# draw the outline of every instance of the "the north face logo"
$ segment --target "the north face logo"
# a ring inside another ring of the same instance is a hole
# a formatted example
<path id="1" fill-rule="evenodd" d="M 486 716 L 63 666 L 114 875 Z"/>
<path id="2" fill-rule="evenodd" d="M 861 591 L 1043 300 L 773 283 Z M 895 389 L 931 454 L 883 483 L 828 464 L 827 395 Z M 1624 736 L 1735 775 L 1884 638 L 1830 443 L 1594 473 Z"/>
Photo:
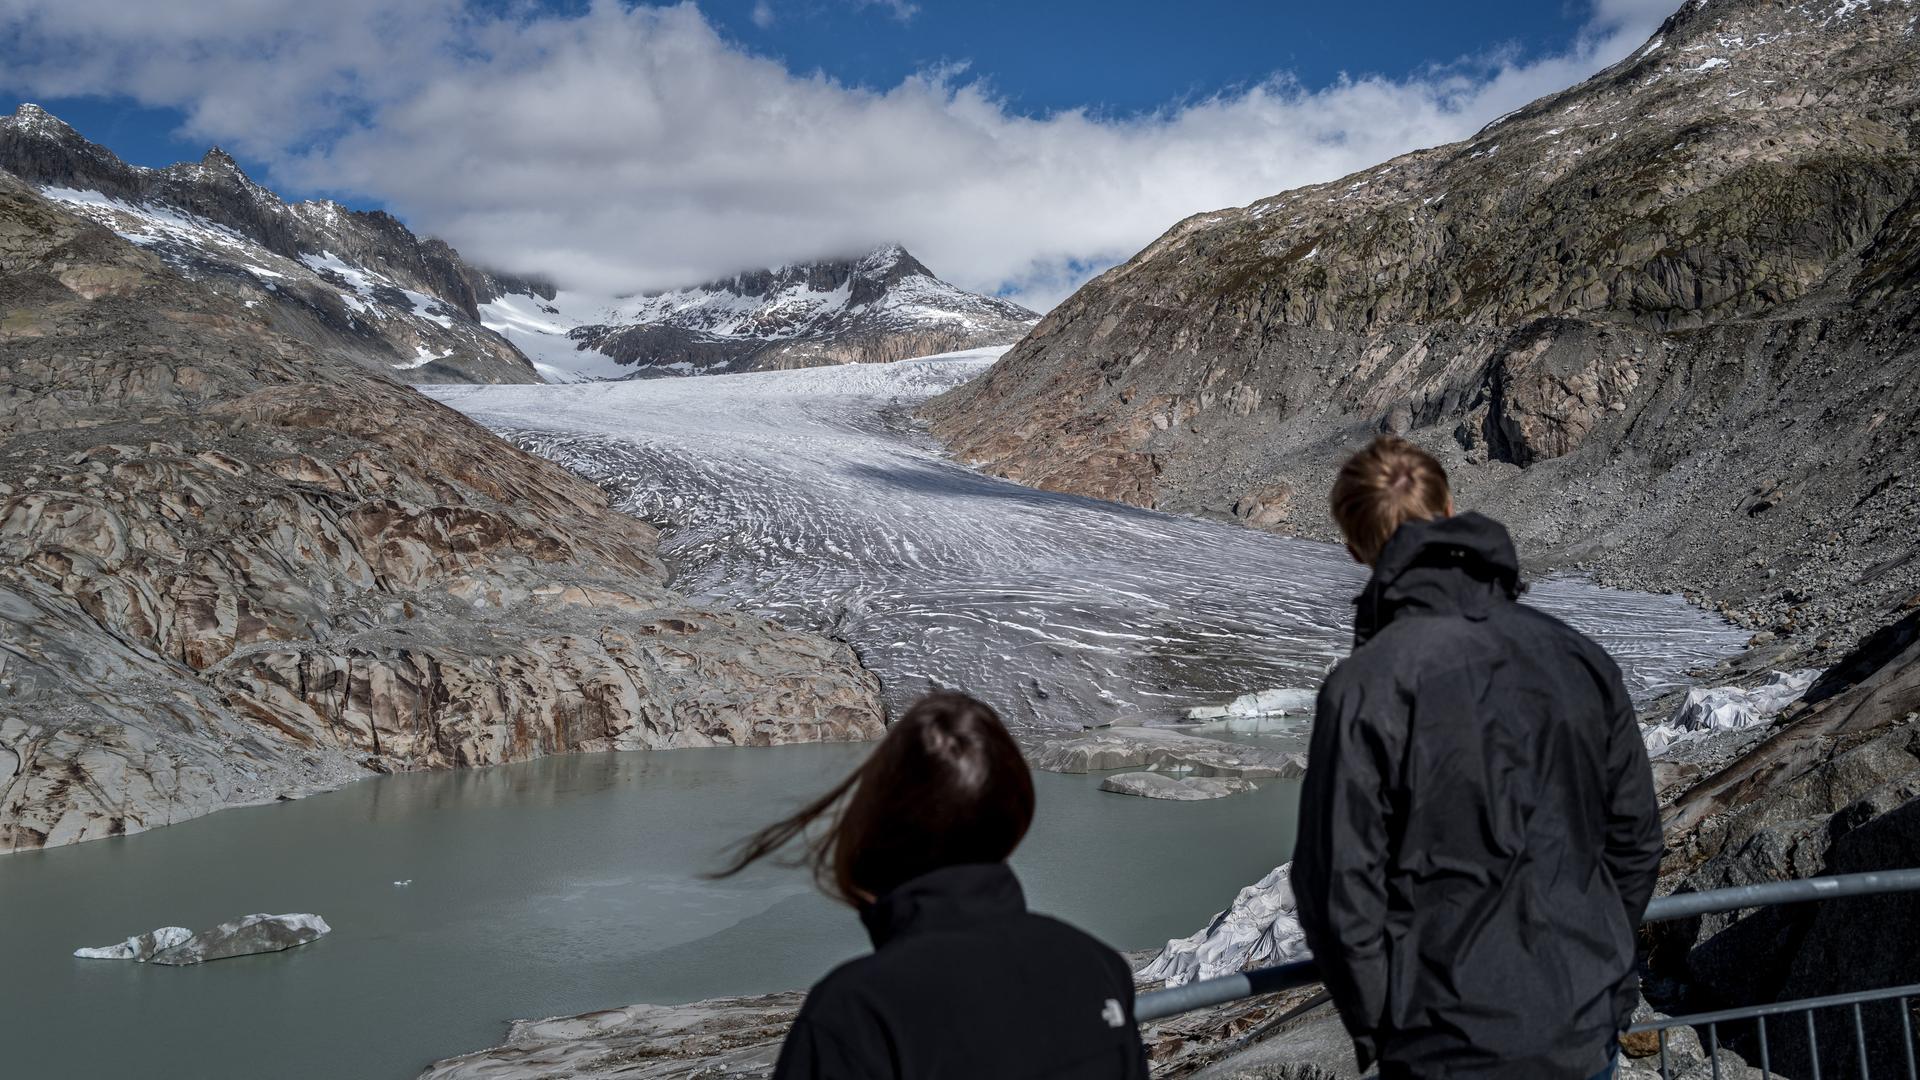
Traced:
<path id="1" fill-rule="evenodd" d="M 1110 1028 L 1118 1029 L 1125 1025 L 1125 1015 L 1121 1005 L 1117 1000 L 1109 998 L 1105 1002 L 1101 1014 L 1102 1018 Z"/>

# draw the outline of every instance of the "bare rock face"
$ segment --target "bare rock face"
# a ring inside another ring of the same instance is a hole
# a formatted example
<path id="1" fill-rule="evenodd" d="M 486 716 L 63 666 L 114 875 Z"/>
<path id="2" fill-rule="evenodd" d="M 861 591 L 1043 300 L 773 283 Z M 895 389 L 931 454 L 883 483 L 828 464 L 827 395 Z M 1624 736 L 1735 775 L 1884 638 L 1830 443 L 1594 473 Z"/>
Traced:
<path id="1" fill-rule="evenodd" d="M 539 375 L 511 343 L 481 325 L 479 306 L 510 292 L 552 298 L 553 287 L 493 274 L 465 262 L 458 252 L 439 240 L 417 237 L 397 219 L 382 211 L 355 211 L 331 202 L 288 203 L 244 175 L 232 157 L 215 146 L 199 162 L 183 162 L 159 169 L 130 165 L 36 105 L 24 104 L 10 117 L 0 116 L 0 166 L 80 214 L 127 235 L 182 274 L 269 316 L 284 333 L 331 347 L 378 372 L 401 371 L 409 382 L 539 382 Z"/>
<path id="2" fill-rule="evenodd" d="M 1801 702 L 1789 707 L 1767 739 L 1682 794 L 1668 810 L 1668 884 L 1685 892 L 1805 877 L 1920 866 L 1920 612 L 1878 633 L 1820 677 Z M 1654 961 L 1709 1000 L 1738 1005 L 1811 997 L 1920 981 L 1920 898 L 1909 892 L 1710 916 L 1653 925 Z M 1889 1004 L 1863 1009 L 1873 1073 L 1898 1071 L 1898 1012 Z M 1788 1076 L 1809 1073 L 1803 1026 L 1782 1024 L 1773 1031 L 1773 1063 Z M 1837 1012 L 1818 1018 L 1820 1042 L 1827 1047 L 1851 1045 L 1851 1017 Z M 1823 1075 L 1853 1075 L 1851 1062 L 1822 1059 Z"/>
<path id="3" fill-rule="evenodd" d="M 273 321 L 175 274 L 164 262 L 0 177 L 0 501 L 0 852 L 139 831 L 221 808 L 320 791 L 376 771 L 496 764 L 560 752 L 871 738 L 883 729 L 876 682 L 844 646 L 727 611 L 698 609 L 666 588 L 652 528 L 611 511 L 598 488 L 500 441 L 454 412 L 340 357 L 277 332 Z"/>
<path id="4" fill-rule="evenodd" d="M 559 1076 L 580 1078 L 619 1077 L 623 1080 L 692 1080 L 704 1077 L 764 1078 L 771 1075 L 782 1042 L 804 999 L 803 993 L 793 992 L 756 997 L 714 999 L 675 1006 L 636 1005 L 566 1017 L 513 1022 L 503 1045 L 438 1062 L 421 1074 L 420 1080 L 523 1080 Z"/>
<path id="5" fill-rule="evenodd" d="M 1902 464 L 1920 436 L 1920 185 L 1920 59 L 1910 7 L 1896 2 L 1708 0 L 1683 4 L 1649 43 L 1585 83 L 1530 104 L 1460 143 L 1415 152 L 1341 179 L 1189 218 L 1058 306 L 986 375 L 927 404 L 923 413 L 959 458 L 1027 484 L 1332 539 L 1324 498 L 1341 458 L 1380 431 L 1402 433 L 1440 455 L 1465 503 L 1510 521 L 1524 550 L 1561 565 L 1581 563 L 1619 585 L 1696 591 L 1763 631 L 1819 642 L 1833 629 L 1864 633 L 1920 588 L 1912 538 L 1920 528 L 1920 478 Z"/>

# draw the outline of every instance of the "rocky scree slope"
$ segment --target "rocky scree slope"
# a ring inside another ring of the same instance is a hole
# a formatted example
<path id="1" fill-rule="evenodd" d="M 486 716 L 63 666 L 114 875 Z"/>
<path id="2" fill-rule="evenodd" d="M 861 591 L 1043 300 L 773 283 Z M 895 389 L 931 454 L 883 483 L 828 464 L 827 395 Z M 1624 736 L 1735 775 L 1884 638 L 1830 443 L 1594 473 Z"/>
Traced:
<path id="1" fill-rule="evenodd" d="M 698 608 L 666 589 L 651 527 L 610 511 L 600 490 L 491 436 L 469 420 L 331 351 L 281 332 L 278 318 L 179 275 L 161 254 L 134 246 L 0 173 L 0 671 L 0 853 L 134 832 L 231 806 L 299 795 L 381 771 L 492 764 L 572 751 L 869 738 L 883 730 L 877 683 L 845 646 L 728 611 Z"/>
<path id="2" fill-rule="evenodd" d="M 971 293 L 944 282 L 905 249 L 893 244 L 856 259 L 830 260 L 755 271 L 694 287 L 620 300 L 602 316 L 605 321 L 575 328 L 569 336 L 642 374 L 696 374 L 879 362 L 1010 343 L 1020 338 L 1040 319 L 1037 314 L 1007 300 Z"/>
<path id="3" fill-rule="evenodd" d="M 1912 456 L 1920 434 L 1920 6 L 1905 0 L 1703 0 L 1684 5 L 1641 50 L 1582 84 L 1529 105 L 1458 144 L 1420 151 L 1339 180 L 1187 220 L 1056 308 L 987 375 L 932 402 L 923 413 L 959 457 L 1025 483 L 1321 537 L 1332 535 L 1323 501 L 1339 459 L 1377 431 L 1402 432 L 1441 454 L 1468 504 L 1510 520 L 1525 551 L 1623 585 L 1687 591 L 1764 633 L 1827 655 L 1920 598 L 1920 480 Z"/>
<path id="4" fill-rule="evenodd" d="M 535 303 L 555 295 L 551 286 L 476 269 L 441 240 L 420 238 L 387 213 L 355 211 L 327 201 L 287 203 L 246 176 L 229 155 L 214 147 L 202 160 L 153 169 L 130 165 L 35 104 L 22 104 L 11 117 L 0 118 L 0 167 L 42 189 L 42 193 L 113 229 L 207 287 L 263 310 L 280 330 L 305 341 L 320 341 L 376 370 L 397 372 L 408 382 L 539 382 L 533 366 L 511 343 L 482 325 L 481 306 L 513 294 Z"/>

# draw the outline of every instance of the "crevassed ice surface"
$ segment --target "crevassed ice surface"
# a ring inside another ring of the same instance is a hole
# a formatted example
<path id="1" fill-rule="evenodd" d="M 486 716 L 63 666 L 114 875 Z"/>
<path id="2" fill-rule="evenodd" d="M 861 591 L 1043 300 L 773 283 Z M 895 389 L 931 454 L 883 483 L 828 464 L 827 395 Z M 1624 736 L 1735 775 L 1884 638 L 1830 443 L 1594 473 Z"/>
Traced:
<path id="1" fill-rule="evenodd" d="M 529 449 L 598 482 L 623 510 L 661 525 L 680 590 L 755 610 L 790 625 L 827 631 L 849 641 L 881 676 L 895 709 L 930 686 L 955 686 L 981 694 L 1027 734 L 1135 715 L 1172 722 L 1188 706 L 1223 703 L 1244 691 L 1316 685 L 1349 647 L 1351 599 L 1365 581 L 1340 548 L 1011 484 L 980 474 L 946 457 L 905 418 L 912 405 L 981 373 L 1004 348 L 887 364 L 576 386 L 431 387 L 426 391 Z M 1604 642 L 1642 699 L 1683 680 L 1685 671 L 1737 649 L 1739 632 L 1676 598 L 1603 589 L 1571 578 L 1537 582 L 1528 598 Z"/>

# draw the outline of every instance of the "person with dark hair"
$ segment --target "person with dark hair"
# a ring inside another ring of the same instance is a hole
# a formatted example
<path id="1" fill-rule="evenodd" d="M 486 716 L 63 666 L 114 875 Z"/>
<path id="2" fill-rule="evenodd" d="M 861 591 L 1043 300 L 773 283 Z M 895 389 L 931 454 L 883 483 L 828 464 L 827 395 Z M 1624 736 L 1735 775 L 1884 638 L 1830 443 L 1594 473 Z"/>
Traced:
<path id="1" fill-rule="evenodd" d="M 1464 1077 L 1521 1080 L 1597 1080 L 1612 1074 L 1617 1042 L 1636 998 L 1634 934 L 1654 887 L 1664 847 L 1649 763 L 1619 668 L 1598 645 L 1549 615 L 1516 602 L 1521 589 L 1518 558 L 1506 529 L 1486 516 L 1455 513 L 1445 471 L 1435 459 L 1405 439 L 1381 438 L 1346 462 L 1333 489 L 1330 506 L 1355 558 L 1373 571 L 1357 602 L 1354 653 L 1331 673 L 1318 696 L 1291 878 L 1306 939 L 1365 1069 L 1377 1057 L 1382 1079 Z"/>
<path id="2" fill-rule="evenodd" d="M 1133 1015 L 1133 983 L 1129 967 L 1116 952 L 1079 930 L 1027 910 L 1022 889 L 1005 861 L 1025 836 L 1034 814 L 1031 774 L 1018 746 L 989 706 L 962 693 L 929 694 L 906 711 L 862 765 L 821 798 L 743 841 L 724 877 L 799 840 L 822 890 L 857 909 L 876 951 L 839 967 L 811 990 L 781 1050 L 775 1080 L 877 1080 L 1062 1078 L 1066 1080 L 1145 1080 L 1148 1066 Z"/>

